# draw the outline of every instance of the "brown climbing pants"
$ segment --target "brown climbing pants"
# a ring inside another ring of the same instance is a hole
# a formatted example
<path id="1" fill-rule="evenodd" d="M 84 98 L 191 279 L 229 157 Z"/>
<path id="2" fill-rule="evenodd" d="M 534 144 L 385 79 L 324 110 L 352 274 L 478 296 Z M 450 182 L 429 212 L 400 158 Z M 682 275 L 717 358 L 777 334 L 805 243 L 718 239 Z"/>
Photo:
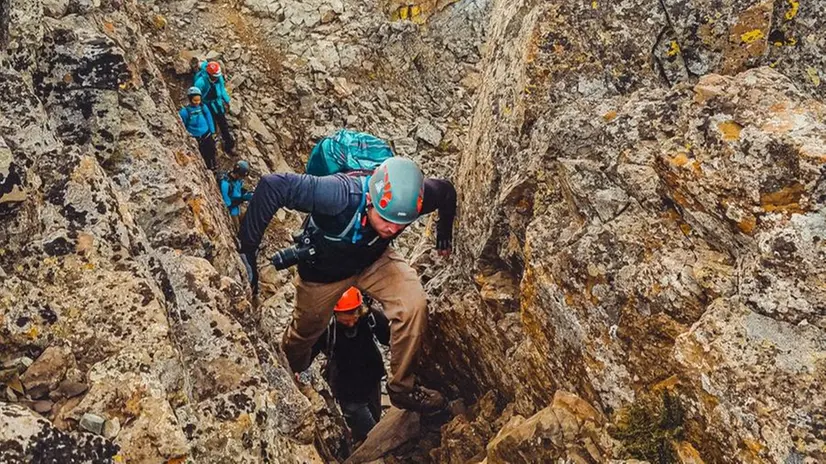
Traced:
<path id="1" fill-rule="evenodd" d="M 327 327 L 333 312 L 333 308 L 343 292 L 351 286 L 355 286 L 382 303 L 386 315 L 391 323 L 391 370 L 388 387 L 395 391 L 407 391 L 413 388 L 415 380 L 413 371 L 427 323 L 426 295 L 415 271 L 393 249 L 389 248 L 376 262 L 356 276 L 341 281 L 330 283 L 305 282 L 299 276 L 296 283 L 297 293 L 295 308 L 291 322 L 283 336 L 282 348 L 294 373 L 306 370 L 311 362 L 312 346 Z"/>

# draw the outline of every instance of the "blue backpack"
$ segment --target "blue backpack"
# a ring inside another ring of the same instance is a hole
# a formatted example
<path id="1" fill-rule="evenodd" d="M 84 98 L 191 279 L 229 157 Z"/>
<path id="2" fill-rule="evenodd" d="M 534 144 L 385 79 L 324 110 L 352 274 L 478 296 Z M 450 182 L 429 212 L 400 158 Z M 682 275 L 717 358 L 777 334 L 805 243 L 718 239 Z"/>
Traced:
<path id="1" fill-rule="evenodd" d="M 356 171 L 364 171 L 371 172 L 387 159 L 394 156 L 392 149 L 386 142 L 370 134 L 345 129 L 341 129 L 335 133 L 326 137 L 317 143 L 311 153 L 306 166 L 305 173 L 317 176 L 325 176 L 341 172 Z"/>

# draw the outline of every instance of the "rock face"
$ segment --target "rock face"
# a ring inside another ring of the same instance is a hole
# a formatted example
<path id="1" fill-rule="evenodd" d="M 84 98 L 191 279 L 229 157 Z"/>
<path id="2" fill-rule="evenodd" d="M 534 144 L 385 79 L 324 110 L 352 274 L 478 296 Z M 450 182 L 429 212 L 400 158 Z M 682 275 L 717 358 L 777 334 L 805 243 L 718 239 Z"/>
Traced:
<path id="1" fill-rule="evenodd" d="M 325 462 L 342 456 L 348 447 L 337 411 L 315 368 L 299 391 L 276 346 L 294 303 L 288 273 L 262 269 L 263 304 L 253 311 L 220 196 L 174 111 L 198 58 L 221 59 L 233 94 L 230 122 L 237 131 L 239 156 L 249 159 L 255 173 L 298 170 L 314 141 L 340 127 L 371 131 L 423 165 L 428 175 L 454 176 L 462 200 L 452 264 L 431 262 L 428 225 L 416 225 L 396 245 L 416 262 L 431 296 L 431 334 L 423 359 L 423 379 L 451 395 L 478 403 L 443 426 L 441 445 L 429 455 L 437 462 L 618 462 L 636 459 L 712 462 L 826 462 L 823 412 L 826 408 L 826 265 L 824 73 L 824 2 L 713 0 L 552 2 L 521 0 L 396 1 L 280 0 L 134 2 L 115 0 L 9 0 L 0 3 L 0 380 L 0 462 Z M 264 253 L 284 245 L 299 216 L 280 212 Z"/>
<path id="2" fill-rule="evenodd" d="M 823 41 L 822 31 L 811 31 L 796 46 L 768 39 L 793 36 L 818 21 L 824 5 L 814 3 L 805 12 L 790 3 L 662 4 L 657 6 L 629 1 L 621 6 L 517 1 L 494 4 L 475 115 L 456 178 L 461 198 L 458 263 L 429 281 L 431 292 L 442 295 L 435 305 L 426 365 L 431 382 L 449 380 L 457 393 L 478 398 L 488 389 L 498 391 L 525 417 L 548 405 L 559 387 L 577 393 L 608 417 L 617 417 L 646 395 L 667 395 L 681 406 L 680 433 L 667 447 L 689 456 L 693 448 L 705 462 L 817 462 L 823 460 L 822 410 L 824 400 L 824 233 L 824 138 L 822 92 L 815 69 L 824 56 L 810 48 Z"/>
<path id="3" fill-rule="evenodd" d="M 44 397 L 32 406 L 46 415 L 42 419 L 18 405 L 0 404 L 3 462 L 106 462 L 110 459 L 132 462 L 177 462 L 188 458 L 201 462 L 322 462 L 312 442 L 313 418 L 308 401 L 296 388 L 277 351 L 258 335 L 244 291 L 246 276 L 234 250 L 230 227 L 213 180 L 183 133 L 154 58 L 143 37 L 140 24 L 141 13 L 129 2 L 90 2 L 84 14 L 63 16 L 59 2 L 49 2 L 46 18 L 40 1 L 13 1 L 1 16 L 8 29 L 8 44 L 0 55 L 0 141 L 0 340 L 7 397 L 24 403 Z M 91 438 L 78 427 L 93 417 L 102 436 Z M 30 366 L 12 361 L 29 357 Z"/>

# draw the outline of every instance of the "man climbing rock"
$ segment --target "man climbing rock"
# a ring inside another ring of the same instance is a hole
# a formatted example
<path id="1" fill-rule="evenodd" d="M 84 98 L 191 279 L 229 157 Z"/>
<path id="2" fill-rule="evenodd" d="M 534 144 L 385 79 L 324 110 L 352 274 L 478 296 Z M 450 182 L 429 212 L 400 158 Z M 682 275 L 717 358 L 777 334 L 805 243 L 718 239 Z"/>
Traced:
<path id="1" fill-rule="evenodd" d="M 226 89 L 223 74 L 219 62 L 202 62 L 200 71 L 195 75 L 194 86 L 201 90 L 204 104 L 208 107 L 219 129 L 220 129 L 224 152 L 232 156 L 235 144 L 227 121 L 226 114 L 229 109 L 230 101 L 230 97 Z"/>
<path id="2" fill-rule="evenodd" d="M 252 191 L 247 191 L 244 186 L 244 181 L 249 173 L 249 163 L 244 160 L 240 160 L 235 163 L 233 168 L 230 172 L 222 174 L 219 178 L 219 186 L 222 196 L 225 205 L 228 209 L 237 233 L 240 223 L 241 205 L 251 199 L 253 195 Z"/>
<path id="3" fill-rule="evenodd" d="M 383 313 L 365 306 L 361 292 L 356 287 L 350 287 L 341 297 L 334 307 L 334 316 L 323 333 L 313 347 L 312 356 L 313 360 L 322 351 L 327 357 L 327 363 L 324 369 L 325 378 L 330 386 L 356 442 L 362 441 L 381 418 L 381 380 L 386 374 L 382 357 L 373 337 L 386 346 L 390 344 L 390 328 L 389 321 Z"/>
<path id="4" fill-rule="evenodd" d="M 202 102 L 202 94 L 199 88 L 194 86 L 189 88 L 187 93 L 189 101 L 189 105 L 183 107 L 179 112 L 180 117 L 188 133 L 197 140 L 199 151 L 208 169 L 214 172 L 216 169 L 216 155 L 215 142 L 213 137 L 215 133 L 214 121 L 210 112 Z"/>
<path id="5" fill-rule="evenodd" d="M 431 411 L 444 407 L 442 394 L 417 384 L 413 371 L 427 323 L 426 295 L 416 273 L 390 245 L 392 240 L 421 215 L 439 211 L 436 239 L 439 254 L 448 255 L 451 248 L 452 227 L 456 205 L 456 193 L 452 184 L 446 180 L 426 179 L 414 161 L 393 156 L 380 164 L 371 175 L 350 173 L 319 177 L 295 174 L 271 174 L 262 178 L 250 203 L 239 234 L 241 249 L 250 268 L 253 288 L 257 288 L 256 254 L 266 228 L 277 210 L 283 207 L 310 213 L 303 234 L 313 252 L 303 251 L 292 256 L 310 256 L 298 261 L 297 295 L 292 320 L 283 337 L 282 347 L 294 372 L 302 372 L 310 365 L 313 345 L 325 329 L 340 295 L 354 285 L 380 302 L 391 323 L 391 375 L 387 386 L 392 404 L 404 409 Z"/>

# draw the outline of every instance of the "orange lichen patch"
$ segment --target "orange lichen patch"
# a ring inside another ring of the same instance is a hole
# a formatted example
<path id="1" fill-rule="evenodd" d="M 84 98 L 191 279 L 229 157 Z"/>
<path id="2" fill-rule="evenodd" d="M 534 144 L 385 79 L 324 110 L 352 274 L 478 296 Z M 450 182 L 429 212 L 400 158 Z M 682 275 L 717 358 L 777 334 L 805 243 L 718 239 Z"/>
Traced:
<path id="1" fill-rule="evenodd" d="M 679 167 L 681 167 L 689 163 L 689 159 L 686 153 L 679 153 L 673 157 L 669 160 L 672 165 Z"/>
<path id="2" fill-rule="evenodd" d="M 166 463 L 167 464 L 183 464 L 188 461 L 186 460 L 188 459 L 186 455 L 185 456 L 177 457 L 169 459 Z"/>
<path id="3" fill-rule="evenodd" d="M 202 200 L 198 197 L 194 197 L 186 201 L 196 218 L 201 216 L 202 210 Z"/>
<path id="4" fill-rule="evenodd" d="M 178 165 L 182 166 L 186 166 L 190 163 L 192 158 L 188 156 L 186 152 L 182 150 L 176 150 L 174 153 L 175 159 Z"/>
<path id="5" fill-rule="evenodd" d="M 738 229 L 742 232 L 748 235 L 752 234 L 756 226 L 756 217 L 749 215 L 748 216 L 739 221 L 737 224 Z"/>
<path id="6" fill-rule="evenodd" d="M 718 124 L 718 128 L 723 135 L 723 141 L 732 141 L 740 139 L 740 134 L 743 127 L 739 124 L 734 121 L 729 120 Z"/>
<path id="7" fill-rule="evenodd" d="M 761 194 L 760 201 L 761 207 L 767 212 L 784 211 L 794 213 L 802 213 L 803 211 L 800 206 L 799 202 L 804 191 L 803 184 L 796 183 L 774 192 Z"/>
<path id="8" fill-rule="evenodd" d="M 611 121 L 617 117 L 617 112 L 613 110 L 612 110 L 602 115 L 603 119 L 607 122 Z"/>

